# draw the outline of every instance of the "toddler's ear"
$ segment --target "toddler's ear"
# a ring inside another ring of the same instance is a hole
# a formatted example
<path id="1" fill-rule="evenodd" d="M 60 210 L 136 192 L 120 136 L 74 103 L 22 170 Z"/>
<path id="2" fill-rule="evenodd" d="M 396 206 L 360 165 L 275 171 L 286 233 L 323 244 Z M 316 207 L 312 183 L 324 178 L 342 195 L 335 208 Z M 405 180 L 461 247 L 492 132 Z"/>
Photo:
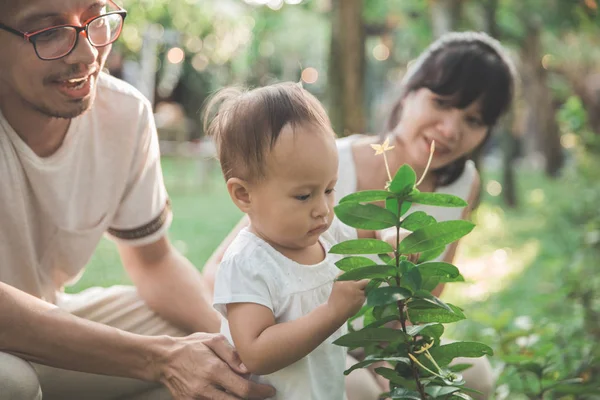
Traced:
<path id="1" fill-rule="evenodd" d="M 242 212 L 247 213 L 249 212 L 251 203 L 250 198 L 249 190 L 249 186 L 248 182 L 238 178 L 230 178 L 227 182 L 227 187 L 229 194 L 231 198 L 235 204 Z"/>

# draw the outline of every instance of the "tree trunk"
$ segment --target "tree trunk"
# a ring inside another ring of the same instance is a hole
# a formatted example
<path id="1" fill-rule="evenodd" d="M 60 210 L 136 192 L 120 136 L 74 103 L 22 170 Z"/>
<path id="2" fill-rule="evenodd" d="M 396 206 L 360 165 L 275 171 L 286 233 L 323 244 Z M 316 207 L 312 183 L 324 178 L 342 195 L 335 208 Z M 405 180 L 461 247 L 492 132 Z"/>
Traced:
<path id="1" fill-rule="evenodd" d="M 462 0 L 430 0 L 430 9 L 434 36 L 438 37 L 445 33 L 457 30 L 461 12 L 461 6 Z"/>
<path id="2" fill-rule="evenodd" d="M 365 133 L 366 123 L 364 101 L 365 41 L 365 36 L 363 18 L 363 0 L 332 0 L 332 30 L 328 79 L 331 93 L 329 112 L 333 127 L 339 136 L 346 136 L 353 133 Z"/>
<path id="3" fill-rule="evenodd" d="M 509 207 L 514 208 L 518 207 L 518 200 L 514 168 L 514 164 L 519 152 L 520 145 L 520 138 L 515 133 L 515 111 L 514 106 L 504 121 L 501 122 L 496 134 L 500 136 L 500 146 L 502 154 L 502 193 L 505 204 Z M 499 31 L 496 18 L 499 0 L 486 0 L 483 5 L 483 10 L 485 31 L 494 38 L 499 39 Z M 481 169 L 481 151 L 474 155 L 474 160 L 479 169 Z"/>
<path id="4" fill-rule="evenodd" d="M 529 23 L 525 40 L 521 49 L 523 90 L 528 108 L 527 135 L 533 135 L 532 145 L 534 152 L 538 151 L 543 156 L 546 174 L 551 177 L 556 177 L 564 161 L 564 157 L 560 141 L 560 132 L 555 117 L 555 110 L 552 103 L 552 96 L 547 84 L 547 72 L 542 65 L 542 49 L 539 24 Z"/>

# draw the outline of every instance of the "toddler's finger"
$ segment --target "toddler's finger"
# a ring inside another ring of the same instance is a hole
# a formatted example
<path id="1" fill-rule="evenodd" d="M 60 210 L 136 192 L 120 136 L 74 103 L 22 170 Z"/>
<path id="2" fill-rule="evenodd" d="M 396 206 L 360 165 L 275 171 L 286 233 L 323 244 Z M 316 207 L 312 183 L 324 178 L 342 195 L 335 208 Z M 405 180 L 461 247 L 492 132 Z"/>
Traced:
<path id="1" fill-rule="evenodd" d="M 360 289 L 364 289 L 370 281 L 371 280 L 365 279 L 363 279 L 355 282 L 357 283 Z"/>

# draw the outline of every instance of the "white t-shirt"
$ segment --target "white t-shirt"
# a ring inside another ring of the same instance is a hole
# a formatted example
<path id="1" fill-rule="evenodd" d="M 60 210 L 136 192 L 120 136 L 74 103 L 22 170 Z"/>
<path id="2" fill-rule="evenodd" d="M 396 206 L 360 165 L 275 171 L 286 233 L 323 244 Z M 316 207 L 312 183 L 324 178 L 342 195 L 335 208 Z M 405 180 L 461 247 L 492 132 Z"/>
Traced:
<path id="1" fill-rule="evenodd" d="M 37 156 L 15 132 L 0 111 L 0 281 L 50 302 L 55 302 L 57 293 L 66 284 L 75 280 L 89 260 L 103 234 L 107 232 L 109 238 L 137 245 L 147 244 L 157 240 L 165 234 L 171 220 L 171 213 L 161 171 L 158 141 L 150 103 L 135 89 L 126 83 L 105 74 L 99 74 L 96 98 L 90 110 L 73 119 L 61 147 L 52 155 L 44 158 Z"/>
<path id="2" fill-rule="evenodd" d="M 341 198 L 357 191 L 357 177 L 356 166 L 352 151 L 352 144 L 357 140 L 363 137 L 363 135 L 353 135 L 342 138 L 336 140 L 339 158 L 338 179 L 335 192 L 337 204 Z M 463 172 L 458 179 L 449 185 L 438 187 L 435 192 L 455 195 L 466 201 L 468 201 L 477 172 L 474 162 L 468 159 Z M 423 211 L 432 216 L 438 221 L 458 220 L 462 219 L 462 213 L 464 209 L 459 207 L 453 208 L 428 206 L 415 204 L 410 207 L 410 212 Z M 446 253 L 446 251 L 435 259 L 435 261 L 442 261 Z"/>
<path id="3" fill-rule="evenodd" d="M 227 319 L 226 304 L 245 302 L 260 304 L 272 310 L 277 323 L 295 320 L 309 313 L 329 298 L 335 277 L 341 272 L 334 263 L 337 259 L 335 255 L 327 255 L 323 261 L 315 265 L 301 265 L 284 256 L 267 243 L 244 228 L 227 249 L 216 276 L 213 305 L 225 318 L 222 323 L 221 332 L 233 344 Z M 274 386 L 277 392 L 275 400 L 345 400 L 343 372 L 345 368 L 346 349 L 332 343 L 346 332 L 346 324 L 312 352 L 302 359 L 283 369 L 271 374 L 252 378 L 256 381 Z M 356 232 L 335 220 L 330 230 L 321 235 L 320 242 L 327 253 L 333 245 L 341 241 L 356 238 Z"/>

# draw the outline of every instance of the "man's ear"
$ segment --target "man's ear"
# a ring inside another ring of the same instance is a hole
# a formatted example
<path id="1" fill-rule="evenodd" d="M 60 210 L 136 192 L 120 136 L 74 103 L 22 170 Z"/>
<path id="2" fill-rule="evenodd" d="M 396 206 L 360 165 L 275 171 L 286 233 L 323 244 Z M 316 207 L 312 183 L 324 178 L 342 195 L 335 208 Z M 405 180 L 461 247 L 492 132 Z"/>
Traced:
<path id="1" fill-rule="evenodd" d="M 249 212 L 251 204 L 250 190 L 250 186 L 248 182 L 239 178 L 230 178 L 227 182 L 227 188 L 230 196 L 232 200 L 235 204 L 242 212 L 247 213 Z"/>

